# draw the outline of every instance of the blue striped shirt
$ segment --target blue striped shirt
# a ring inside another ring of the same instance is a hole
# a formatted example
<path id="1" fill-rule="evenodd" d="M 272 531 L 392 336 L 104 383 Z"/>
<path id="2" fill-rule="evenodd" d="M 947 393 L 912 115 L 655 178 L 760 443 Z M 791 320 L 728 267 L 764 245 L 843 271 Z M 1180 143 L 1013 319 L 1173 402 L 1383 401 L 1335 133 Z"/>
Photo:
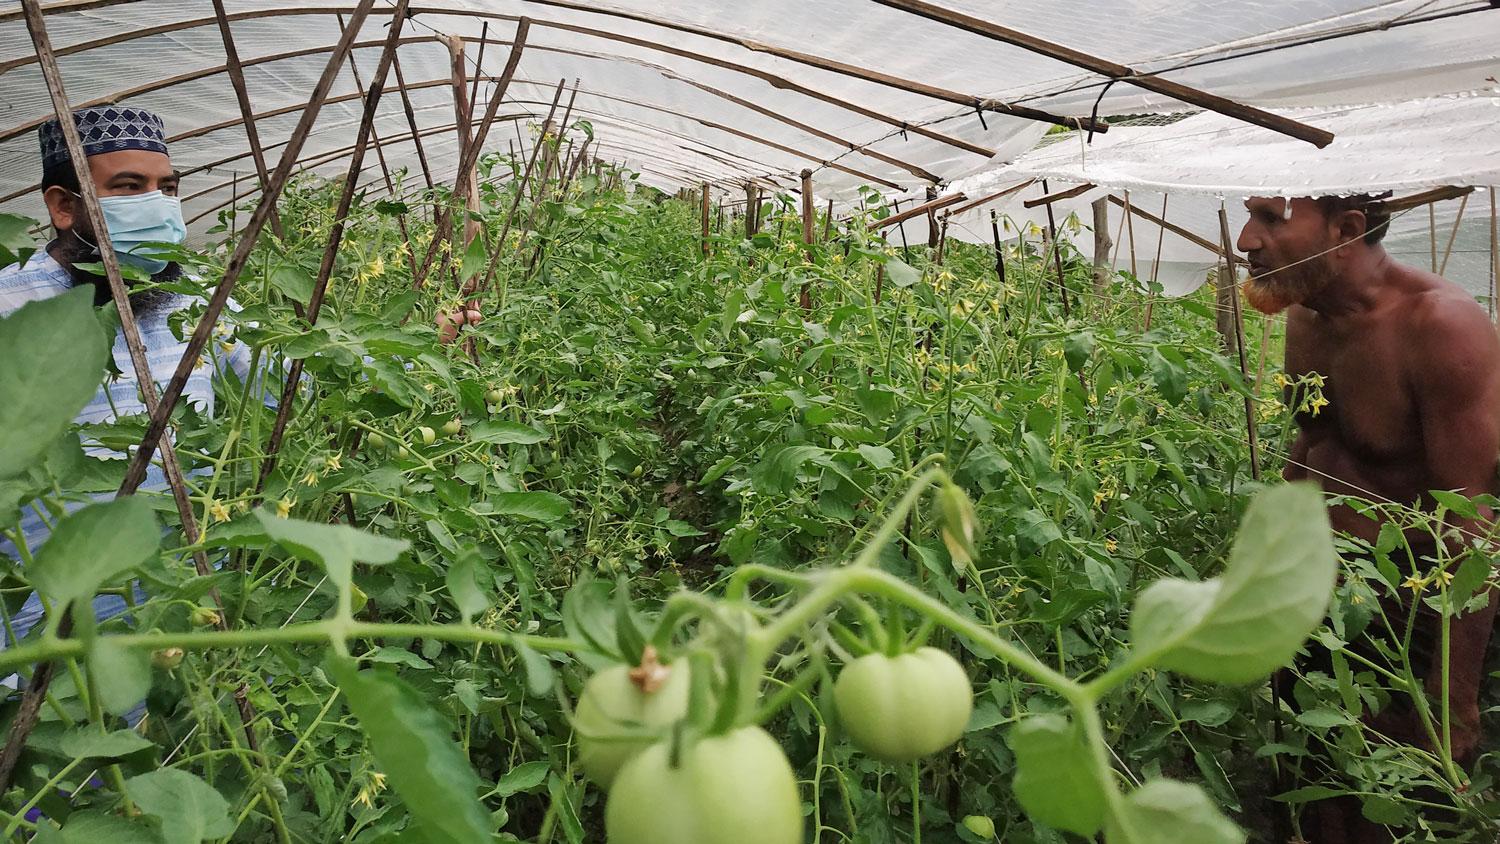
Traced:
<path id="1" fill-rule="evenodd" d="M 169 379 L 188 344 L 168 325 L 173 314 L 201 300 L 175 293 L 147 307 L 138 308 L 135 314 L 152 376 L 161 391 Z M 43 248 L 23 263 L 0 270 L 0 317 L 7 316 L 27 303 L 60 295 L 74 286 L 70 274 Z M 112 379 L 106 376 L 94 397 L 75 419 L 78 424 L 110 423 L 147 412 L 123 332 L 118 329 L 112 351 L 113 360 L 121 375 Z M 220 375 L 233 371 L 242 383 L 249 375 L 250 356 L 247 348 L 239 342 L 213 342 L 205 351 L 205 357 L 187 380 L 180 403 L 196 405 L 203 414 L 211 416 L 214 410 L 214 385 Z M 51 532 L 36 503 L 23 508 L 20 526 L 22 539 L 33 552 Z M 140 490 L 147 493 L 165 492 L 169 488 L 159 464 L 153 463 Z M 34 598 L 12 619 L 17 638 L 36 621 L 28 610 L 40 611 Z M 93 458 L 122 460 L 129 455 L 85 439 L 85 452 Z M 7 540 L 0 537 L 0 553 L 18 559 L 17 549 Z M 0 648 L 4 647 L 9 637 L 0 637 Z M 114 493 L 105 493 L 98 498 L 112 498 Z M 69 509 L 80 507 L 82 503 L 70 503 Z M 182 330 L 191 333 L 191 324 Z"/>

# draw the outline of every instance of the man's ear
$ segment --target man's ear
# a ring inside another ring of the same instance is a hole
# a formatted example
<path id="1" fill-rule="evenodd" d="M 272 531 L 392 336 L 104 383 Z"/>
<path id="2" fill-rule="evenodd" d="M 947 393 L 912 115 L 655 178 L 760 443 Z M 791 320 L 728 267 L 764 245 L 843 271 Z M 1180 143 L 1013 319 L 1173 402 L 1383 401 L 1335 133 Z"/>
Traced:
<path id="1" fill-rule="evenodd" d="M 44 193 L 43 198 L 49 213 L 51 224 L 58 231 L 71 230 L 74 226 L 76 215 L 82 212 L 78 199 L 68 190 L 58 185 L 54 185 L 47 188 Z"/>
<path id="2" fill-rule="evenodd" d="M 1340 214 L 1337 220 L 1338 238 L 1341 248 L 1347 245 L 1362 243 L 1368 228 L 1368 222 L 1364 212 L 1357 210 L 1346 210 Z"/>

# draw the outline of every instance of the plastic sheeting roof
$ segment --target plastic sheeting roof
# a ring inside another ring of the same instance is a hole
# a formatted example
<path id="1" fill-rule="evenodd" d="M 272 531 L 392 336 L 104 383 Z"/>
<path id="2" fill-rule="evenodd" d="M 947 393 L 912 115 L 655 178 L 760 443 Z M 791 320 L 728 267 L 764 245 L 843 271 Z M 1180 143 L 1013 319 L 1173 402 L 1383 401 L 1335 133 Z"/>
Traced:
<path id="1" fill-rule="evenodd" d="M 533 19 L 530 37 L 501 117 L 539 122 L 559 80 L 580 80 L 574 116 L 594 122 L 601 155 L 641 168 L 645 181 L 667 187 L 709 180 L 729 190 L 757 177 L 793 189 L 797 171 L 812 166 L 819 194 L 848 199 L 860 185 L 879 180 L 889 192 L 920 189 L 924 171 L 948 183 L 994 169 L 1034 146 L 1048 125 L 992 113 L 980 117 L 968 106 L 770 54 L 764 44 L 978 97 L 1019 103 L 1070 118 L 1181 109 L 1181 103 L 1032 52 L 866 0 L 657 3 L 629 0 L 598 4 L 529 0 L 413 2 L 398 54 L 423 146 L 437 181 L 453 179 L 457 146 L 448 51 L 438 32 L 467 38 L 471 74 L 484 22 L 490 23 L 483 74 L 499 74 L 518 14 Z M 1002 5 L 971 0 L 943 0 L 942 5 L 1136 68 L 1259 107 L 1309 108 L 1310 123 L 1342 121 L 1338 107 L 1404 103 L 1456 94 L 1494 96 L 1500 13 L 1489 0 L 1112 0 L 1015 0 Z M 167 120 L 174 161 L 184 171 L 185 214 L 201 232 L 217 208 L 255 188 L 254 171 L 211 5 L 199 0 L 53 0 L 47 18 L 71 102 L 118 101 L 158 110 Z M 272 167 L 340 33 L 336 12 L 352 12 L 353 2 L 225 0 L 260 135 Z M 0 210 L 41 216 L 35 127 L 52 110 L 16 0 L 0 0 Z M 362 108 L 355 79 L 345 66 L 300 157 L 312 171 L 333 177 L 344 172 Z M 1210 114 L 1166 128 L 1166 139 L 1212 167 L 1233 146 L 1316 150 L 1263 129 Z M 375 126 L 392 167 L 409 167 L 407 186 L 420 183 L 411 130 L 391 78 Z M 1459 121 L 1473 103 L 1433 112 L 1421 140 L 1398 153 L 1442 157 L 1475 140 L 1477 126 Z M 359 34 L 354 58 L 367 85 L 390 17 L 391 2 L 380 0 Z M 1117 141 L 1121 181 L 1153 182 L 1161 154 Z M 1265 158 L 1257 153 L 1223 168 L 1223 184 L 1244 185 Z M 518 133 L 510 121 L 492 129 L 488 147 L 502 150 Z M 375 156 L 367 156 L 366 182 L 380 182 Z M 1446 178 L 1468 184 L 1474 175 L 1457 165 Z M 814 93 L 857 106 L 859 111 L 814 97 Z M 1292 191 L 1293 179 L 1281 170 L 1281 186 Z M 1212 143 L 1221 130 L 1233 143 Z M 823 165 L 832 160 L 857 174 Z"/>

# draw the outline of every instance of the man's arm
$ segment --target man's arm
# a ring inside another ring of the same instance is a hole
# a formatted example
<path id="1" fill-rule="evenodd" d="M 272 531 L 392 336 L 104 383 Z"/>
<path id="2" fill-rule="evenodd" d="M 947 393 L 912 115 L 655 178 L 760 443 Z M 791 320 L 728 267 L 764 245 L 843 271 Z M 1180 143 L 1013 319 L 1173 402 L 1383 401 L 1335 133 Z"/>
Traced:
<path id="1" fill-rule="evenodd" d="M 1436 302 L 1412 325 L 1416 334 L 1414 366 L 1409 375 L 1417 396 L 1424 448 L 1433 487 L 1470 496 L 1495 492 L 1497 460 L 1500 456 L 1500 340 L 1484 312 L 1472 302 L 1454 299 Z M 1483 674 L 1485 652 L 1496 616 L 1494 595 L 1483 610 L 1452 618 L 1450 625 L 1449 689 L 1453 716 L 1453 755 L 1466 756 L 1478 739 L 1478 687 Z M 1488 534 L 1494 514 L 1484 507 L 1477 521 L 1449 515 L 1449 524 L 1464 533 L 1465 541 L 1451 550 L 1468 547 L 1473 537 Z M 1440 696 L 1443 670 L 1441 649 L 1436 649 L 1426 680 L 1428 691 Z"/>

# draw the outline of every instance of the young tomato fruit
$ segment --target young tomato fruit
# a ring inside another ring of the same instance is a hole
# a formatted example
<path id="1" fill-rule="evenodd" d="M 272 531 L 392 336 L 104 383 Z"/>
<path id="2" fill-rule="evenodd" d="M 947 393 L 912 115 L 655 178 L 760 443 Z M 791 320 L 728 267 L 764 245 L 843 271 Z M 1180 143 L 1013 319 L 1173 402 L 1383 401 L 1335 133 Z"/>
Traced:
<path id="1" fill-rule="evenodd" d="M 431 427 L 425 426 L 418 426 L 417 433 L 424 444 L 431 445 L 435 442 L 436 436 L 435 432 Z"/>
<path id="2" fill-rule="evenodd" d="M 906 762 L 930 755 L 951 745 L 964 733 L 972 711 L 972 688 L 963 667 L 949 654 L 931 647 L 893 657 L 877 653 L 862 656 L 844 668 L 834 686 L 834 699 L 839 716 L 854 744 L 871 755 L 889 762 Z"/>
<path id="3" fill-rule="evenodd" d="M 663 731 L 687 713 L 691 677 L 686 662 L 673 666 L 665 666 L 656 661 L 654 649 L 649 649 L 640 668 L 618 665 L 599 671 L 586 682 L 574 712 L 574 724 L 578 739 L 580 767 L 589 778 L 604 788 L 610 788 L 620 768 L 633 756 L 657 740 L 649 733 Z"/>
<path id="4" fill-rule="evenodd" d="M 486 402 L 490 405 L 498 405 L 504 400 L 504 394 L 498 389 L 490 389 L 485 395 Z"/>
<path id="5" fill-rule="evenodd" d="M 462 427 L 462 422 L 457 416 L 444 424 L 441 428 L 442 433 L 449 436 L 457 435 L 460 431 Z"/>
<path id="6" fill-rule="evenodd" d="M 672 766 L 672 741 L 657 742 L 629 761 L 620 772 L 606 802 L 606 829 L 608 844 L 801 844 L 805 840 L 800 798 L 795 776 L 781 747 L 760 727 L 744 727 L 723 735 L 707 737 L 681 749 L 676 767 Z"/>

